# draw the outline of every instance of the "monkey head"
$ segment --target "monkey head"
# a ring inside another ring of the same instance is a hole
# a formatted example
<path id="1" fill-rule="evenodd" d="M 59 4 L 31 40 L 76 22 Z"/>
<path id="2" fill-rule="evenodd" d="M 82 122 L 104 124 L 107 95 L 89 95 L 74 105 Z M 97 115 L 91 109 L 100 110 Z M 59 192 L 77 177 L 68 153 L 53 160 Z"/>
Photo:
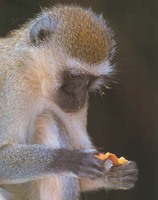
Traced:
<path id="1" fill-rule="evenodd" d="M 93 12 L 92 10 L 74 6 L 63 6 L 59 5 L 51 9 L 43 11 L 43 13 L 36 18 L 36 20 L 30 23 L 31 28 L 30 29 L 29 35 L 31 46 L 38 51 L 41 51 L 39 59 L 45 60 L 43 68 L 47 69 L 47 73 L 49 77 L 52 77 L 48 84 L 51 89 L 50 96 L 56 105 L 60 107 L 65 112 L 76 112 L 84 107 L 88 98 L 89 91 L 99 90 L 106 82 L 108 78 L 113 72 L 112 66 L 110 64 L 111 56 L 114 49 L 112 35 L 110 29 L 108 28 L 104 19 Z"/>

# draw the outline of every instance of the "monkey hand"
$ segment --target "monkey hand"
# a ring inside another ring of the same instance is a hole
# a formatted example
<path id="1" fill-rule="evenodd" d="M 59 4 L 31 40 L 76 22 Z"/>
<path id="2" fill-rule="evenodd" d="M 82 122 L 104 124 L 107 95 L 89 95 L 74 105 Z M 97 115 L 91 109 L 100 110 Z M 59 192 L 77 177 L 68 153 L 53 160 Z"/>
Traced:
<path id="1" fill-rule="evenodd" d="M 128 161 L 126 164 L 120 165 L 112 166 L 109 170 L 105 171 L 105 176 L 104 180 L 109 189 L 130 189 L 134 187 L 135 183 L 137 180 L 138 175 L 138 171 L 136 163 L 132 161 Z M 106 165 L 106 161 L 105 164 Z M 106 166 L 104 167 L 106 168 Z"/>
<path id="2" fill-rule="evenodd" d="M 64 154 L 65 160 L 63 160 L 63 167 L 66 169 L 63 171 L 68 171 L 72 173 L 74 175 L 80 177 L 92 179 L 95 179 L 103 177 L 104 167 L 104 162 L 94 156 L 94 155 L 96 152 L 89 150 L 64 150 Z"/>

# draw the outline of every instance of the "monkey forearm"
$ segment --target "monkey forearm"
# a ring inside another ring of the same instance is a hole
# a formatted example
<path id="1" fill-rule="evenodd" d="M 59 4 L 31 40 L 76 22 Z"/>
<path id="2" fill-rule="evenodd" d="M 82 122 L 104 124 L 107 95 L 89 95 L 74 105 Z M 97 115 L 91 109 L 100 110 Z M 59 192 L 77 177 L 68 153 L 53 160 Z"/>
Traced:
<path id="1" fill-rule="evenodd" d="M 48 145 L 43 145 L 36 144 L 32 145 L 17 145 L 13 147 L 3 149 L 0 153 L 0 183 L 8 184 L 13 183 L 21 183 L 33 180 L 47 177 L 54 174 L 58 174 L 66 173 L 70 175 L 74 175 L 78 177 L 84 177 L 94 179 L 102 176 L 102 170 L 101 161 L 94 156 L 93 152 L 90 153 L 78 150 L 71 150 L 63 148 L 57 149 L 52 148 Z"/>
<path id="2" fill-rule="evenodd" d="M 58 149 L 54 149 L 48 146 L 44 145 L 16 145 L 16 146 L 9 148 L 8 148 L 1 150 L 0 155 L 0 183 L 18 183 L 25 182 L 47 176 L 47 175 L 60 172 L 60 171 L 69 170 L 65 167 L 63 170 L 64 154 L 65 150 L 63 151 Z"/>

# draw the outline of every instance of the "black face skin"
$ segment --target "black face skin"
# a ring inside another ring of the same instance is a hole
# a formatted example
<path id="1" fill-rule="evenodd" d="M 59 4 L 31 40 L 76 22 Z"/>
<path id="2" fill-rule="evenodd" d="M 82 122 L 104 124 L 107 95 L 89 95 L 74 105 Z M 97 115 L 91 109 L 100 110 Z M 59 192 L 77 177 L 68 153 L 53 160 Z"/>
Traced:
<path id="1" fill-rule="evenodd" d="M 63 80 L 62 85 L 58 90 L 55 96 L 56 96 L 56 98 L 55 100 L 57 105 L 65 112 L 73 112 L 77 111 L 82 108 L 86 101 L 87 100 L 88 92 L 89 87 L 92 80 L 97 78 L 91 75 L 82 74 L 78 76 L 74 75 L 67 71 L 64 71 L 62 77 L 63 75 L 62 80 Z"/>

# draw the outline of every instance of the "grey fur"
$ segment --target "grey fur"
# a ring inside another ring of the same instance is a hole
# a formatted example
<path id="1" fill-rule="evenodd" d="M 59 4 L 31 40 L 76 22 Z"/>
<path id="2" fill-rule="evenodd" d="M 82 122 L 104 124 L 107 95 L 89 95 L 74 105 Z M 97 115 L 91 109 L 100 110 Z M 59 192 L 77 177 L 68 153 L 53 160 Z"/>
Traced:
<path id="1" fill-rule="evenodd" d="M 46 145 L 40 145 L 34 144 L 36 145 L 17 145 L 13 147 L 2 150 L 0 156 L 0 183 L 21 183 L 43 177 L 47 177 L 49 175 L 65 173 L 71 173 L 81 177 L 94 178 L 102 176 L 102 169 L 103 168 L 99 167 L 100 163 L 93 155 L 94 154 L 85 153 L 79 150 L 72 151 L 67 149 L 54 149 Z"/>
<path id="2" fill-rule="evenodd" d="M 57 21 L 56 20 L 52 20 L 49 16 L 45 16 L 40 19 L 37 19 L 37 20 L 33 26 L 30 31 L 30 39 L 33 44 L 37 45 L 41 43 L 43 41 L 49 38 L 55 31 L 57 25 Z"/>

